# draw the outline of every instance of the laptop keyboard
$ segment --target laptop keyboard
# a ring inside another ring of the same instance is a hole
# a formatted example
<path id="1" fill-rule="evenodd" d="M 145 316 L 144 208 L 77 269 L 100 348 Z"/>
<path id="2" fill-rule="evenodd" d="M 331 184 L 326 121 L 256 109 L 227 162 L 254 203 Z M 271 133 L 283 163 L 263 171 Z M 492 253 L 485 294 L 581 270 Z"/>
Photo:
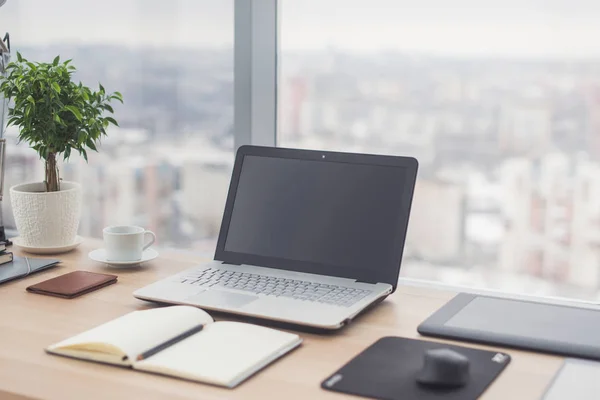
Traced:
<path id="1" fill-rule="evenodd" d="M 191 284 L 206 287 L 217 286 L 259 294 L 280 297 L 284 297 L 307 301 L 330 304 L 347 307 L 352 305 L 366 296 L 372 293 L 372 291 L 327 284 L 322 284 L 300 280 L 279 278 L 270 276 L 208 268 L 204 270 L 192 272 L 180 280 L 181 283 Z"/>

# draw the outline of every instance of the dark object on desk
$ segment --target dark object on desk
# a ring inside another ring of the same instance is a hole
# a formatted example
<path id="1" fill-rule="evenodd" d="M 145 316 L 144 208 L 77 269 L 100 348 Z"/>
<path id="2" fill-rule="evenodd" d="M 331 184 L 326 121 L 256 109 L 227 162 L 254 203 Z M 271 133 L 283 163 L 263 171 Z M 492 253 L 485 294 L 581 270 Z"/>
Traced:
<path id="1" fill-rule="evenodd" d="M 0 265 L 6 264 L 12 262 L 13 260 L 13 253 L 11 252 L 1 251 L 0 254 Z"/>
<path id="2" fill-rule="evenodd" d="M 325 389 L 354 395 L 387 400 L 427 400 L 431 399 L 458 400 L 477 399 L 510 362 L 510 356 L 506 354 L 427 341 L 395 337 L 383 337 L 353 359 L 346 365 L 322 382 L 321 387 Z M 461 387 L 441 387 L 421 384 L 417 381 L 422 375 L 424 358 L 428 350 L 445 349 L 458 353 L 469 360 L 470 370 L 468 380 Z"/>
<path id="3" fill-rule="evenodd" d="M 74 271 L 42 282 L 26 288 L 27 291 L 29 292 L 71 299 L 96 290 L 114 283 L 118 280 L 116 275 L 103 274 L 85 271 Z"/>
<path id="4" fill-rule="evenodd" d="M 5 230 L 4 226 L 0 226 L 0 245 L 6 248 L 6 246 L 10 246 L 13 244 L 6 236 Z M 1 218 L 0 220 L 1 222 Z"/>
<path id="5" fill-rule="evenodd" d="M 148 358 L 164 350 L 185 339 L 203 330 L 205 324 L 200 324 L 160 344 L 150 349 L 139 355 L 136 359 L 136 361 L 140 361 Z"/>
<path id="6" fill-rule="evenodd" d="M 8 252 L 6 247 L 6 243 L 2 241 L 2 228 L 0 225 L 0 265 L 1 265 L 12 262 L 13 260 L 13 254 L 12 252 Z"/>
<path id="7" fill-rule="evenodd" d="M 576 357 L 600 360 L 600 317 L 600 310 L 596 309 L 484 296 L 460 293 L 418 326 L 418 332 L 425 335 L 526 349 Z"/>
<path id="8" fill-rule="evenodd" d="M 25 277 L 36 272 L 50 268 L 57 265 L 61 260 L 55 259 L 49 259 L 27 258 L 17 256 L 13 258 L 13 262 L 2 265 L 0 265 L 0 283 L 7 282 L 16 279 Z"/>
<path id="9" fill-rule="evenodd" d="M 432 349 L 425 352 L 424 360 L 422 369 L 417 376 L 417 381 L 424 385 L 434 387 L 457 387 L 464 386 L 467 382 L 469 378 L 469 359 L 460 353 L 446 348 L 441 348 L 437 349 Z"/>

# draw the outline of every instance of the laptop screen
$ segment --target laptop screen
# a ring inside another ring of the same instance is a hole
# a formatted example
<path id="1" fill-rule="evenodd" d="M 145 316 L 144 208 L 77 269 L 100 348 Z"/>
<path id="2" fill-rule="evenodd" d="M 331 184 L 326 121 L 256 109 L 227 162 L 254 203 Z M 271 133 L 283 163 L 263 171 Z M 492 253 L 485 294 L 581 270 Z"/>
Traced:
<path id="1" fill-rule="evenodd" d="M 407 195 L 410 203 L 414 182 L 407 174 L 407 168 L 402 166 L 376 165 L 344 162 L 245 155 L 242 163 L 224 244 L 224 252 L 248 255 L 273 262 L 266 266 L 292 270 L 355 278 L 367 281 L 388 275 L 385 271 L 398 273 L 408 218 Z"/>

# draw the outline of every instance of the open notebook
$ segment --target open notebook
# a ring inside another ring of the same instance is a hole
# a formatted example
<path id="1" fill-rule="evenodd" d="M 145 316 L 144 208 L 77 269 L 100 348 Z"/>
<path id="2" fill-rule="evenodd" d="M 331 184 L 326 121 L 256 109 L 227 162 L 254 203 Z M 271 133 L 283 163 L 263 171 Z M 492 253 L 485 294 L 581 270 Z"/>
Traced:
<path id="1" fill-rule="evenodd" d="M 49 353 L 128 367 L 138 370 L 156 373 L 228 387 L 234 387 L 250 376 L 276 359 L 298 346 L 302 340 L 298 335 L 251 324 L 224 321 L 216 322 L 203 310 L 188 306 L 172 306 L 168 307 L 133 312 L 46 348 Z M 202 324 L 202 330 L 187 337 L 141 360 L 139 356 L 157 347 Z"/>

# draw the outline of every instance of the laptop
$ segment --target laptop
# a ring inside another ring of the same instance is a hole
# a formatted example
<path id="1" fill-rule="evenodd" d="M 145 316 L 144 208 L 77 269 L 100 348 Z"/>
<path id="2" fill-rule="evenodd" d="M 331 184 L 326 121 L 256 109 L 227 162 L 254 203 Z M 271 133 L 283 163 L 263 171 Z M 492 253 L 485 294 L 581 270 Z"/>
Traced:
<path id="1" fill-rule="evenodd" d="M 237 152 L 214 259 L 142 288 L 133 293 L 136 298 L 164 303 L 192 305 L 206 309 L 326 329 L 339 329 L 368 307 L 382 300 L 396 289 L 407 230 L 418 165 L 414 158 L 251 146 L 241 146 Z"/>

